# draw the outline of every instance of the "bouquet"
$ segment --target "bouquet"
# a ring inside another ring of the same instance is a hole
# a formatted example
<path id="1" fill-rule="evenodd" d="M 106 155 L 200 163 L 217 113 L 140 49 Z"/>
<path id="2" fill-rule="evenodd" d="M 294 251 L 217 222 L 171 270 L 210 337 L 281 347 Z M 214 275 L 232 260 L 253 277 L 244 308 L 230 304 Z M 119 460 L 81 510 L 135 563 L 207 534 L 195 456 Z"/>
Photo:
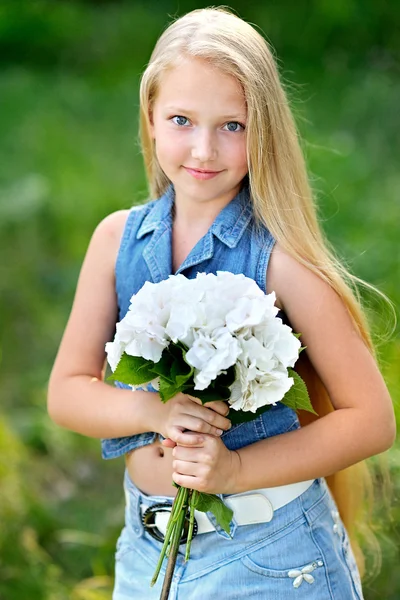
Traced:
<path id="1" fill-rule="evenodd" d="M 147 282 L 131 300 L 128 312 L 117 325 L 114 341 L 106 344 L 108 361 L 113 372 L 111 379 L 130 385 L 133 390 L 149 382 L 159 391 L 161 402 L 166 402 L 180 392 L 199 398 L 203 404 L 217 400 L 228 401 L 230 407 L 229 418 L 233 424 L 250 421 L 279 401 L 295 410 L 301 409 L 314 412 L 304 382 L 293 368 L 301 350 L 300 334 L 296 334 L 276 316 L 279 310 L 275 305 L 275 293 L 265 294 L 252 279 L 220 270 L 216 275 L 199 273 L 195 279 L 188 279 L 180 273 L 156 284 Z M 217 495 L 203 493 L 178 486 L 178 490 L 172 508 L 158 564 L 151 583 L 155 584 L 166 554 L 169 558 L 161 599 L 167 598 L 183 530 L 188 521 L 185 561 L 189 559 L 194 523 L 194 511 L 211 511 L 222 528 L 229 534 L 232 512 Z"/>

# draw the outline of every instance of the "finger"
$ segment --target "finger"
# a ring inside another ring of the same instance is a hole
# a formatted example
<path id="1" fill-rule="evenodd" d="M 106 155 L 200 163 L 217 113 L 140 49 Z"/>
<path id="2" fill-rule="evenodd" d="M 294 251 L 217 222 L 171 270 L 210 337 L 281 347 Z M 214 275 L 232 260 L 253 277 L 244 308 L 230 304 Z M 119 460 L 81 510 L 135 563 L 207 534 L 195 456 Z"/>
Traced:
<path id="1" fill-rule="evenodd" d="M 202 455 L 200 454 L 201 450 L 198 449 L 203 446 L 193 446 L 187 447 L 189 446 L 176 445 L 172 451 L 172 455 L 174 459 L 187 461 L 192 462 L 202 462 Z"/>
<path id="2" fill-rule="evenodd" d="M 230 407 L 228 403 L 224 401 L 211 401 L 213 402 L 208 402 L 204 405 L 208 408 L 210 408 L 221 415 L 226 417 L 229 413 Z"/>
<path id="3" fill-rule="evenodd" d="M 217 428 L 225 431 L 231 429 L 231 421 L 227 418 L 223 416 L 219 413 L 212 409 L 205 407 L 208 412 L 207 416 L 202 418 L 212 425 Z"/>
<path id="4" fill-rule="evenodd" d="M 219 420 L 225 420 L 223 417 L 208 409 L 203 409 L 203 411 L 199 413 L 199 417 L 189 414 L 182 415 L 180 419 L 179 425 L 184 429 L 196 432 L 211 434 L 215 436 L 219 436 L 223 434 L 223 429 L 219 427 Z M 213 422 L 217 425 L 214 425 L 210 422 Z"/>
<path id="5" fill-rule="evenodd" d="M 176 447 L 176 442 L 174 441 L 170 438 L 166 438 L 161 442 L 163 446 L 168 448 L 172 448 Z"/>
<path id="6" fill-rule="evenodd" d="M 180 473 L 173 472 L 172 477 L 172 478 L 174 482 L 182 487 L 193 489 L 200 491 L 197 485 L 197 481 L 198 481 L 196 477 L 184 475 L 178 474 Z"/>
<path id="7" fill-rule="evenodd" d="M 197 463 L 188 461 L 174 460 L 173 463 L 173 471 L 181 475 L 186 475 L 190 476 L 195 477 L 199 475 L 200 467 Z"/>
<path id="8" fill-rule="evenodd" d="M 187 394 L 186 396 L 195 403 L 201 405 L 202 405 L 202 401 L 198 398 L 194 396 L 189 395 Z"/>
<path id="9" fill-rule="evenodd" d="M 204 436 L 197 434 L 194 432 L 181 432 L 177 435 L 176 440 L 177 444 L 181 446 L 196 447 L 202 447 L 204 443 Z"/>
<path id="10" fill-rule="evenodd" d="M 220 401 L 213 401 L 212 403 L 208 403 L 198 410 L 203 412 L 201 412 L 202 418 L 214 426 L 220 429 L 226 430 L 230 429 L 231 425 L 231 421 L 229 419 L 222 415 L 222 413 L 227 411 L 219 406 L 219 404 L 224 405 L 224 402 Z M 204 410 L 208 411 L 204 415 Z M 215 410 L 216 407 L 219 410 Z"/>

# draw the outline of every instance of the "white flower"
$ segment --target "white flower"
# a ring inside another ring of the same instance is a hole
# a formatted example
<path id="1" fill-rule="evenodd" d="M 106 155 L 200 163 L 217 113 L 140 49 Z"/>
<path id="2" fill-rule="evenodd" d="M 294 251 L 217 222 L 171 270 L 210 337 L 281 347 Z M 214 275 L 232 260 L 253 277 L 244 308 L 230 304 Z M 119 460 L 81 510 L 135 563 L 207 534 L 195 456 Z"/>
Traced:
<path id="1" fill-rule="evenodd" d="M 255 327 L 253 331 L 256 338 L 266 347 L 271 348 L 279 361 L 286 367 L 293 367 L 298 357 L 299 351 L 302 343 L 294 336 L 290 327 L 282 323 L 282 320 L 278 318 L 272 318 L 265 323 Z"/>
<path id="2" fill-rule="evenodd" d="M 113 372 L 114 372 L 119 362 L 124 351 L 125 345 L 118 340 L 114 340 L 114 342 L 109 342 L 105 344 L 105 349 L 107 356 L 108 361 Z"/>
<path id="3" fill-rule="evenodd" d="M 167 334 L 173 342 L 184 341 L 188 336 L 192 337 L 191 334 L 193 328 L 201 326 L 206 319 L 206 315 L 204 309 L 204 292 L 199 287 L 191 286 L 187 283 L 185 287 L 180 288 L 173 296 L 171 300 L 170 315 L 165 329 Z M 185 280 L 188 282 L 191 280 Z"/>
<path id="4" fill-rule="evenodd" d="M 113 342 L 108 342 L 105 348 L 111 368 L 114 371 L 124 351 L 131 356 L 139 356 L 156 362 L 160 360 L 163 349 L 168 345 L 169 341 L 165 334 L 165 326 L 168 320 L 170 312 L 170 298 L 173 285 L 166 280 L 156 284 L 146 282 L 139 292 L 131 298 L 130 307 L 124 318 L 117 324 L 115 337 Z M 175 284 L 180 284 L 179 279 Z"/>
<path id="5" fill-rule="evenodd" d="M 199 332 L 196 337 L 192 346 L 186 354 L 186 359 L 189 364 L 195 368 L 194 382 L 196 390 L 205 390 L 216 377 L 231 366 L 235 364 L 241 350 L 238 340 L 231 335 L 227 329 L 222 329 L 216 330 L 213 337 Z"/>
<path id="6" fill-rule="evenodd" d="M 186 360 L 194 369 L 194 385 L 196 390 L 204 390 L 221 374 L 235 364 L 236 379 L 231 388 L 230 404 L 235 409 L 255 412 L 262 406 L 279 402 L 293 384 L 293 378 L 288 376 L 288 367 L 293 367 L 298 357 L 301 344 L 290 328 L 277 317 L 276 297 L 274 292 L 266 295 L 253 280 L 243 275 L 220 271 L 216 275 L 200 273 L 191 281 L 182 275 L 171 276 L 167 279 L 156 284 L 148 282 L 132 297 L 128 312 L 117 326 L 114 341 L 106 344 L 106 350 L 111 368 L 115 369 L 123 353 L 141 357 L 158 363 L 163 351 L 171 343 L 181 342 L 187 347 Z"/>
<path id="7" fill-rule="evenodd" d="M 254 412 L 263 406 L 268 405 L 274 405 L 281 400 L 286 393 L 294 383 L 293 378 L 288 377 L 287 370 L 279 366 L 268 371 L 263 371 L 257 368 L 253 362 L 247 367 L 240 358 L 236 366 L 236 379 L 234 383 L 231 387 L 231 395 L 229 403 L 235 410 L 242 410 Z"/>

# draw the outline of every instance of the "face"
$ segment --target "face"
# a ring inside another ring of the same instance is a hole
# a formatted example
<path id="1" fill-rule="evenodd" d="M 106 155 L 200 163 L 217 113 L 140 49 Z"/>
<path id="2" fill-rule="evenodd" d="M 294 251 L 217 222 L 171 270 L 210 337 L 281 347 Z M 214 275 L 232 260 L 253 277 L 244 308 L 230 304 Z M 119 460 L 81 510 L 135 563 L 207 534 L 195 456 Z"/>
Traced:
<path id="1" fill-rule="evenodd" d="M 157 157 L 161 167 L 175 187 L 176 202 L 192 202 L 199 203 L 214 202 L 223 207 L 236 195 L 240 188 L 241 181 L 248 171 L 246 152 L 246 134 L 245 130 L 247 113 L 243 90 L 235 78 L 222 72 L 201 59 L 188 58 L 181 64 L 167 71 L 162 77 L 150 117 L 152 135 L 155 142 Z"/>

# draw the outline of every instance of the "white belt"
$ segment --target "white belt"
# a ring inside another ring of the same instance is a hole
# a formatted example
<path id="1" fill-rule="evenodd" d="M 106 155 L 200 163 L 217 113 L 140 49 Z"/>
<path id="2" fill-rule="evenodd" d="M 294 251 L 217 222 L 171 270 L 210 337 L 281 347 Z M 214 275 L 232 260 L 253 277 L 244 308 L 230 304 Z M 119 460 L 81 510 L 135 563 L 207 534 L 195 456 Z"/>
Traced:
<path id="1" fill-rule="evenodd" d="M 284 506 L 305 492 L 312 484 L 315 480 L 309 480 L 277 487 L 257 489 L 252 491 L 225 497 L 223 500 L 226 505 L 233 510 L 233 517 L 238 525 L 247 525 L 267 522 L 271 521 L 274 511 Z M 206 513 L 196 510 L 194 515 L 198 525 L 197 534 L 215 531 L 215 527 L 210 521 Z M 170 511 L 164 510 L 155 513 L 154 526 L 165 536 Z M 141 506 L 142 514 L 149 505 L 143 503 Z"/>

